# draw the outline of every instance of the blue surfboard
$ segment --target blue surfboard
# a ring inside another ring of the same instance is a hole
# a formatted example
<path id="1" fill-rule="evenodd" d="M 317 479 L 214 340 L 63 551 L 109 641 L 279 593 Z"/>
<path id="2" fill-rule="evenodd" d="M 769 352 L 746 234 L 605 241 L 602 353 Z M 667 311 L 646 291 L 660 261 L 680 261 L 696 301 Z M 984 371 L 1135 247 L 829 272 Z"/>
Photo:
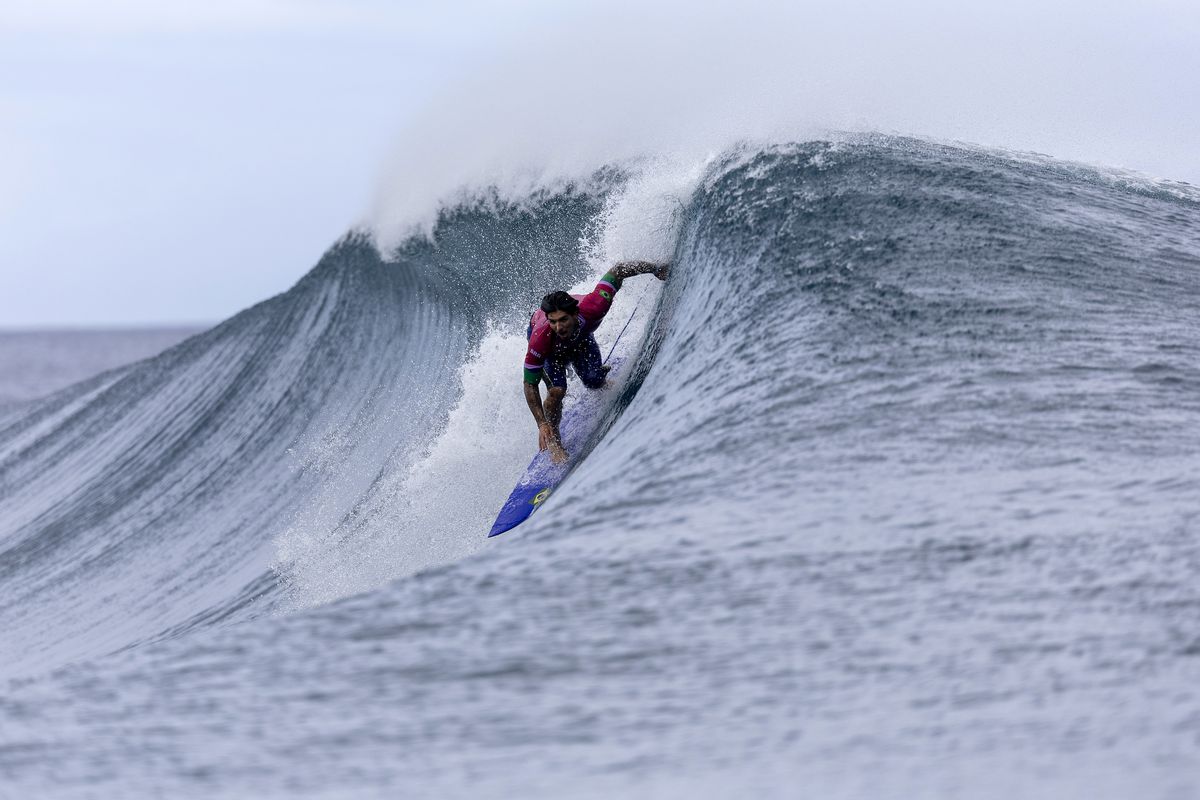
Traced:
<path id="1" fill-rule="evenodd" d="M 571 459 L 559 465 L 552 464 L 548 452 L 542 450 L 532 460 L 525 473 L 504 504 L 489 533 L 489 537 L 495 536 L 510 530 L 523 522 L 536 511 L 565 477 L 571 465 Z M 571 453 L 571 445 L 566 442 L 565 419 L 560 428 L 566 449 Z"/>
<path id="2" fill-rule="evenodd" d="M 583 394 L 577 402 L 565 410 L 560 426 L 560 434 L 563 445 L 570 457 L 563 464 L 553 465 L 548 450 L 537 453 L 503 506 L 488 535 L 492 537 L 512 529 L 529 518 L 561 483 L 594 443 L 590 441 L 601 423 L 606 409 L 616 390 L 608 388 L 593 391 L 582 387 Z M 622 360 L 619 356 L 611 361 L 610 378 L 616 373 Z"/>

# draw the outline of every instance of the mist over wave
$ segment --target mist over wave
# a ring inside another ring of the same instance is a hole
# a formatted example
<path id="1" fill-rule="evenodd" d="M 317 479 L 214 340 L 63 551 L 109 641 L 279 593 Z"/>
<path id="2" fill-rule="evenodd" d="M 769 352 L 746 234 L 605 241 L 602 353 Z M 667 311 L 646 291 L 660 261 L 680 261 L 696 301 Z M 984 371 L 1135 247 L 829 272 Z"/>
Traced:
<path id="1" fill-rule="evenodd" d="M 846 136 L 610 164 L 572 183 L 555 176 L 514 198 L 501 186 L 442 207 L 431 229 L 379 248 L 386 237 L 348 234 L 295 287 L 158 356 L 71 387 L 0 423 L 0 623 L 9 719 L 0 735 L 0 769 L 17 791 L 36 796 L 296 796 L 483 795 L 587 796 L 638 790 L 653 796 L 793 795 L 797 781 L 835 797 L 919 794 L 942 796 L 1167 797 L 1192 790 L 1197 714 L 1196 539 L 1200 197 L 1194 188 L 1040 157 L 894 137 Z M 518 386 L 527 312 L 549 287 L 585 287 L 614 259 L 672 258 L 672 280 L 630 279 L 601 333 L 606 346 L 632 315 L 606 434 L 558 492 L 521 528 L 489 542 L 485 533 L 537 441 Z"/>
<path id="2" fill-rule="evenodd" d="M 1200 96 L 1180 75 L 1200 73 L 1200 17 L 1187 2 L 1156 0 L 1135 7 L 1102 1 L 1082 8 L 1023 0 L 962 4 L 917 0 L 882 4 L 867 0 L 850 0 L 834 6 L 757 0 L 707 3 L 702 8 L 670 0 L 605 0 L 558 8 L 481 56 L 481 64 L 413 113 L 399 134 L 368 219 L 386 249 L 417 230 L 429 233 L 441 209 L 454 207 L 476 191 L 495 191 L 512 203 L 547 187 L 577 185 L 607 166 L 653 156 L 685 170 L 747 142 L 755 147 L 834 136 L 840 131 L 873 132 L 985 144 L 1109 166 L 1200 184 L 1200 167 L 1190 142 L 1200 139 Z"/>

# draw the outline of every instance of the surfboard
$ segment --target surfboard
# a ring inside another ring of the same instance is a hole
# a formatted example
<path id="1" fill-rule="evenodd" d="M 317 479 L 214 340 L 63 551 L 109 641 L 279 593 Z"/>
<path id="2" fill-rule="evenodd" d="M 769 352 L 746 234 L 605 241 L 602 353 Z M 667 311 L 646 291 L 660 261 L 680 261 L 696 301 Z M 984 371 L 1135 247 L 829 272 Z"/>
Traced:
<path id="1" fill-rule="evenodd" d="M 563 445 L 570 457 L 562 464 L 553 464 L 548 451 L 541 451 L 536 454 L 504 504 L 489 533 L 489 538 L 505 532 L 519 525 L 536 512 L 552 493 L 583 458 L 595 443 L 593 438 L 603 420 L 604 414 L 616 392 L 612 387 L 597 390 L 579 389 L 582 393 L 577 402 L 565 409 L 560 426 L 560 434 Z M 622 359 L 618 357 L 608 362 L 611 367 L 609 374 L 610 380 L 620 367 Z"/>

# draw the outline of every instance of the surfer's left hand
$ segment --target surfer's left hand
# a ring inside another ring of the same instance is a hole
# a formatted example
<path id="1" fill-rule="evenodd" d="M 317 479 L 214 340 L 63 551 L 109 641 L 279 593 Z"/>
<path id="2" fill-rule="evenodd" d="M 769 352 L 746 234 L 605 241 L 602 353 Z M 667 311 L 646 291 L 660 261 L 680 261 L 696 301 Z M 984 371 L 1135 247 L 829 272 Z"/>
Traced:
<path id="1" fill-rule="evenodd" d="M 660 281 L 665 281 L 669 275 L 671 266 L 670 262 L 664 262 L 655 269 L 653 273 Z"/>

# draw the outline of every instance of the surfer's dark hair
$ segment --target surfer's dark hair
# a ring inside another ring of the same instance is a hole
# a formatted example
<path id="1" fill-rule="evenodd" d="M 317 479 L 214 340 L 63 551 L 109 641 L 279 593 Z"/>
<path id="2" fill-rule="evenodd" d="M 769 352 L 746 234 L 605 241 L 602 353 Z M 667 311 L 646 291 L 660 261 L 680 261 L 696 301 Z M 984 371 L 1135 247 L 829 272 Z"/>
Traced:
<path id="1" fill-rule="evenodd" d="M 545 295 L 540 306 L 542 311 L 548 314 L 557 311 L 564 311 L 573 314 L 578 310 L 579 303 L 575 298 L 565 291 L 558 290 Z"/>

